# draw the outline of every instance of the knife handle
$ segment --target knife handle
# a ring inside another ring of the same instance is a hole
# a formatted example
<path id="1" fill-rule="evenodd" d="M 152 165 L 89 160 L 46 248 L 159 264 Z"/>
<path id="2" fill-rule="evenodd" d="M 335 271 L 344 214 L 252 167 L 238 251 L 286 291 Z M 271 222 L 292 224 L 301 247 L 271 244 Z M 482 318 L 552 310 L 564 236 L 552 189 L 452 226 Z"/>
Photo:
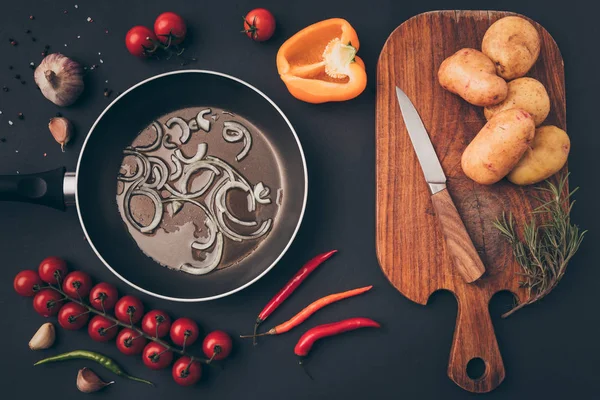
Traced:
<path id="1" fill-rule="evenodd" d="M 459 214 L 446 188 L 430 196 L 446 243 L 447 250 L 455 267 L 467 283 L 472 283 L 481 277 L 485 273 L 485 268 L 478 254 Z"/>

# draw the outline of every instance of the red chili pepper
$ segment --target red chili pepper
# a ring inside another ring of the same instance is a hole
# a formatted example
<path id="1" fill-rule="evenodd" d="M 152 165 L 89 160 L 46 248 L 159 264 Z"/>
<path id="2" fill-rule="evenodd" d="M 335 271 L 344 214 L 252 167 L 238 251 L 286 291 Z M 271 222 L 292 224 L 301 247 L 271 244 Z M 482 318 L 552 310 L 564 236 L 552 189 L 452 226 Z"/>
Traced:
<path id="1" fill-rule="evenodd" d="M 294 351 L 297 356 L 302 357 L 307 356 L 315 342 L 319 339 L 362 328 L 371 327 L 379 328 L 380 324 L 377 322 L 368 318 L 362 318 L 352 318 L 332 323 L 317 326 L 309 330 L 302 335 L 295 347 Z"/>
<path id="2" fill-rule="evenodd" d="M 278 335 L 289 331 L 303 322 L 320 309 L 328 305 L 347 298 L 359 295 L 368 291 L 372 288 L 372 286 L 368 286 L 329 295 L 315 301 L 306 307 L 289 320 L 282 323 L 264 333 L 252 335 L 241 335 L 240 338 L 246 338 L 270 335 Z"/>
<path id="3" fill-rule="evenodd" d="M 263 322 L 286 300 L 307 277 L 309 275 L 321 264 L 338 251 L 336 249 L 328 252 L 318 255 L 306 263 L 282 289 L 271 299 L 259 314 L 254 327 L 254 336 L 256 336 L 258 326 Z M 256 344 L 256 338 L 254 338 L 253 343 Z"/>

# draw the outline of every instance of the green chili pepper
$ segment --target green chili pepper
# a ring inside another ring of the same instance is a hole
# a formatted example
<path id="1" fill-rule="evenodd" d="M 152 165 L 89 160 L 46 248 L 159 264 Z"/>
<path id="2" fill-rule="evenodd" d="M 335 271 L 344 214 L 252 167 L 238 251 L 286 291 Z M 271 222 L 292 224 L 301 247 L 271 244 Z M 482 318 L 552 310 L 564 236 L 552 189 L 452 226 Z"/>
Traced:
<path id="1" fill-rule="evenodd" d="M 34 366 L 49 363 L 75 359 L 82 359 L 94 361 L 108 370 L 119 376 L 132 380 L 148 384 L 154 386 L 152 382 L 126 374 L 116 362 L 106 356 L 95 352 L 82 350 L 77 350 L 65 353 L 43 359 L 35 363 Z"/>

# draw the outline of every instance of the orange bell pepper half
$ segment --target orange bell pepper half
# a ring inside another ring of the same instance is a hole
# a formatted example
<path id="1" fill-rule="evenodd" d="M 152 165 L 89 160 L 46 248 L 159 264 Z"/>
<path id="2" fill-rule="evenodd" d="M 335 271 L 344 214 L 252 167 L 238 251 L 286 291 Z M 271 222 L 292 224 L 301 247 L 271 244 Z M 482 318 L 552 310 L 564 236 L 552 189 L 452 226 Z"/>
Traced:
<path id="1" fill-rule="evenodd" d="M 338 18 L 333 18 L 316 23 L 305 28 L 288 39 L 280 48 L 277 55 L 277 67 L 281 78 L 292 95 L 300 100 L 311 103 L 321 103 L 335 101 L 344 101 L 354 98 L 364 91 L 367 81 L 364 63 L 356 54 L 359 48 L 359 40 L 356 32 L 346 20 Z"/>

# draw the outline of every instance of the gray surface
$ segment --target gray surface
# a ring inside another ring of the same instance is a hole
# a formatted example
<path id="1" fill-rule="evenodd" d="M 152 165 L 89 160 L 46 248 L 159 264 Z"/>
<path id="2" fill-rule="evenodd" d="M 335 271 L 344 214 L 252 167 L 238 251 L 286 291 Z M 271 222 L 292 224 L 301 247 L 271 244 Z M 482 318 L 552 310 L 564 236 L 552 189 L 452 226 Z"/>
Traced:
<path id="1" fill-rule="evenodd" d="M 543 24 L 557 41 L 565 58 L 569 131 L 573 147 L 570 163 L 573 186 L 582 185 L 574 212 L 575 220 L 592 231 L 559 287 L 544 301 L 502 321 L 498 314 L 510 306 L 511 298 L 501 294 L 492 301 L 491 310 L 507 373 L 505 382 L 486 398 L 533 399 L 596 398 L 600 387 L 598 376 L 600 323 L 597 310 L 600 272 L 593 248 L 598 242 L 597 188 L 588 178 L 600 143 L 595 118 L 600 81 L 596 71 L 600 60 L 593 39 L 599 35 L 596 13 L 573 2 L 553 4 L 545 1 L 474 2 L 323 1 L 285 2 L 267 0 L 262 2 L 138 1 L 13 1 L 3 1 L 0 11 L 0 84 L 12 87 L 9 93 L 0 92 L 0 136 L 8 139 L 0 145 L 0 173 L 33 172 L 63 165 L 74 168 L 84 134 L 108 102 L 101 94 L 105 86 L 119 91 L 147 77 L 179 67 L 177 62 L 143 62 L 128 55 L 122 43 L 126 31 L 134 24 L 151 25 L 156 15 L 168 9 L 179 12 L 188 20 L 191 32 L 190 53 L 200 58 L 196 66 L 236 75 L 261 89 L 282 108 L 296 128 L 306 152 L 310 179 L 309 200 L 305 221 L 293 246 L 279 265 L 257 284 L 228 298 L 204 304 L 177 304 L 142 296 L 119 282 L 95 257 L 85 241 L 74 210 L 64 213 L 32 205 L 6 204 L 0 208 L 1 239 L 0 296 L 4 320 L 0 334 L 3 345 L 0 380 L 3 399 L 76 398 L 75 377 L 78 367 L 91 366 L 107 380 L 112 375 L 84 361 L 34 368 L 30 365 L 41 356 L 79 348 L 97 350 L 114 357 L 130 372 L 156 381 L 157 389 L 119 379 L 116 384 L 94 397 L 118 399 L 195 396 L 199 398 L 254 399 L 273 397 L 288 399 L 368 398 L 385 399 L 460 399 L 472 397 L 445 377 L 457 303 L 448 293 L 436 294 L 426 308 L 410 302 L 389 285 L 376 263 L 374 240 L 374 114 L 375 68 L 378 54 L 388 34 L 400 23 L 419 12 L 440 8 L 499 8 L 523 13 Z M 173 316 L 192 316 L 207 330 L 224 329 L 232 333 L 248 333 L 260 308 L 309 257 L 334 247 L 341 251 L 316 273 L 270 320 L 279 323 L 316 298 L 326 294 L 368 284 L 376 285 L 369 294 L 327 308 L 309 320 L 302 328 L 280 337 L 264 339 L 256 349 L 238 339 L 235 343 L 236 351 L 223 370 L 212 368 L 198 388 L 180 388 L 171 381 L 170 371 L 147 371 L 139 359 L 120 356 L 113 344 L 92 343 L 85 332 L 59 331 L 57 347 L 37 354 L 27 349 L 27 341 L 44 320 L 34 313 L 30 299 L 19 298 L 12 290 L 12 278 L 21 268 L 35 268 L 42 258 L 55 253 L 96 278 L 117 284 L 119 291 L 139 295 L 148 308 L 163 308 Z M 357 28 L 361 42 L 360 56 L 367 62 L 369 88 L 357 100 L 341 104 L 311 105 L 294 100 L 277 77 L 274 57 L 282 40 L 308 24 L 329 17 L 345 17 Z M 73 120 L 79 134 L 64 154 L 46 130 L 47 121 L 58 109 L 42 98 L 33 84 L 27 63 L 38 60 L 45 43 L 88 64 L 105 62 L 90 74 L 84 99 L 62 113 Z M 306 327 L 352 316 L 369 316 L 383 323 L 382 330 L 356 332 L 328 341 L 316 347 L 308 366 L 316 381 L 308 380 L 296 363 L 292 348 Z M 257 5 L 272 8 L 280 24 L 276 38 L 265 44 L 252 43 L 240 33 L 241 15 Z M 28 80 L 26 85 L 19 84 L 8 69 L 10 63 Z M 15 36 L 21 44 L 10 47 L 7 38 Z M 23 31 L 32 28 L 35 46 Z M 25 113 L 25 121 L 16 120 L 18 111 Z"/>

